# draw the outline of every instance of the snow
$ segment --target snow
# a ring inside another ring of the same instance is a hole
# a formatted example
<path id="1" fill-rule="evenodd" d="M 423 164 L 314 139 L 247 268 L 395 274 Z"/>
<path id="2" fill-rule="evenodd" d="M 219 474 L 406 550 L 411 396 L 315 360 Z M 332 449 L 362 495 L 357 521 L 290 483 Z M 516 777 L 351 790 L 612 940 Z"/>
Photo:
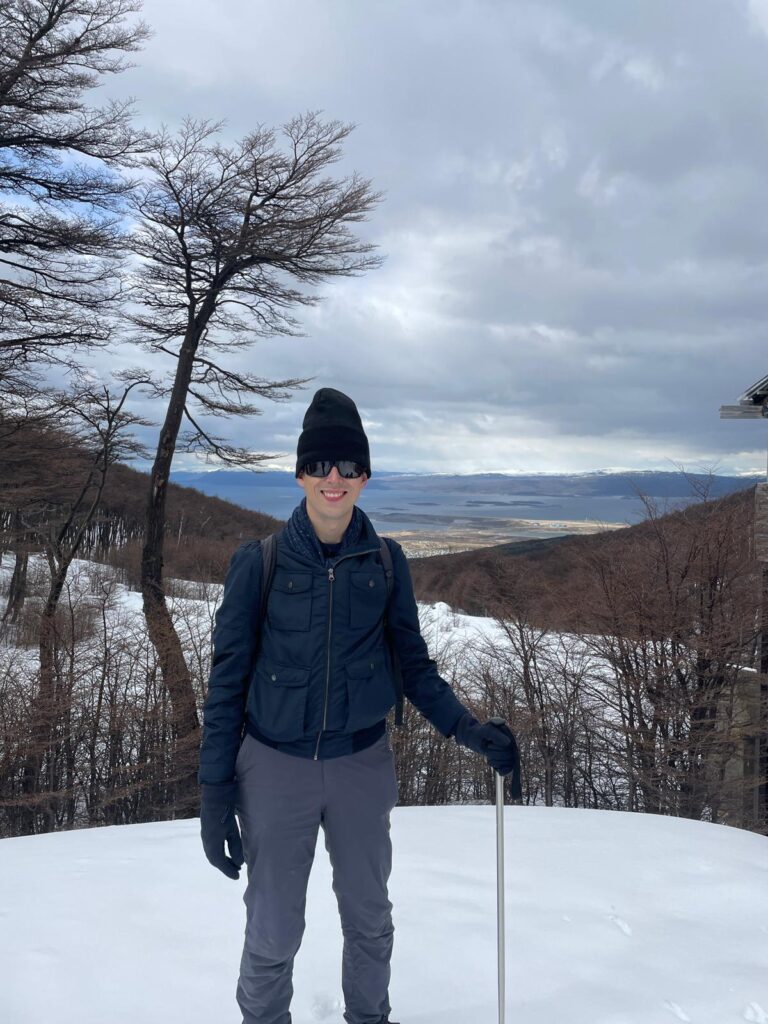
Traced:
<path id="1" fill-rule="evenodd" d="M 506 807 L 507 1024 L 661 1024 L 685 1020 L 695 1024 L 768 1023 L 768 839 L 745 831 L 687 820 L 583 809 Z M 245 874 L 234 884 L 206 863 L 197 819 L 0 839 L 0 1024 L 240 1024 L 234 995 L 243 936 Z M 491 806 L 396 807 L 392 815 L 394 864 L 390 887 L 396 933 L 390 994 L 394 1019 L 404 1024 L 481 1024 L 497 1022 L 495 812 Z M 341 934 L 327 855 L 320 835 L 308 893 L 307 927 L 295 970 L 294 1024 L 342 1024 Z M 145 633 L 140 596 L 116 581 L 116 571 L 76 559 L 68 580 L 69 600 L 97 599 L 96 574 L 114 580 L 107 617 L 111 627 L 139 642 Z M 476 652 L 498 635 L 494 621 L 452 613 L 448 605 L 419 606 L 432 653 Z M 174 617 L 185 645 L 195 636 L 207 643 L 212 615 L 223 588 L 175 582 Z M 24 657 L 32 672 L 37 650 L 5 646 L 5 658 Z M 0 557 L 0 592 L 6 588 L 13 561 Z M 565 639 L 554 634 L 545 641 L 552 657 Z"/>
<path id="2" fill-rule="evenodd" d="M 607 811 L 509 806 L 505 808 L 505 880 L 508 1024 L 726 1024 L 745 1021 L 768 1024 L 768 839 L 746 831 L 694 821 Z M 6 1024 L 239 1024 L 234 995 L 243 936 L 245 872 L 233 883 L 209 865 L 201 850 L 198 819 L 85 830 L 0 840 L 0 1019 Z M 396 807 L 392 814 L 393 870 L 390 885 L 396 934 L 390 993 L 393 1019 L 406 1024 L 490 1024 L 497 1021 L 495 809 L 476 806 Z M 309 885 L 306 933 L 295 964 L 293 1024 L 342 1024 L 341 933 L 321 832 Z"/>

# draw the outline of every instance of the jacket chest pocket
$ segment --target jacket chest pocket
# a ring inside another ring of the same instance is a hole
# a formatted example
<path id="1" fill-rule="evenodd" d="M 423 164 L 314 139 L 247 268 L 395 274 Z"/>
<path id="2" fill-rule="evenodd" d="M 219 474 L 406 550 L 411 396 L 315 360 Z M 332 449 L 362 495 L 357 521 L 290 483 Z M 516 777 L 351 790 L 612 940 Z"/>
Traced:
<path id="1" fill-rule="evenodd" d="M 279 630 L 306 631 L 310 629 L 312 605 L 312 573 L 295 572 L 295 573 L 277 570 L 274 576 L 269 596 L 267 612 L 270 625 Z"/>
<path id="2" fill-rule="evenodd" d="M 373 566 L 368 571 L 357 570 L 350 573 L 350 628 L 363 628 L 375 626 L 383 617 L 387 602 L 386 579 L 383 569 L 377 566 Z"/>

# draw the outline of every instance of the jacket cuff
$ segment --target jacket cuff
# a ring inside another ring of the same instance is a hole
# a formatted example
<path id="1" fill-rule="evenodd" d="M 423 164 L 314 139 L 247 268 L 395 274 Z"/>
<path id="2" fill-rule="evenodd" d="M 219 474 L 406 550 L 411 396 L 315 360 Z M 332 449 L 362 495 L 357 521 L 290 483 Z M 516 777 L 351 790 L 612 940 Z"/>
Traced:
<path id="1" fill-rule="evenodd" d="M 455 738 L 457 743 L 462 746 L 467 746 L 467 731 L 473 726 L 479 724 L 478 720 L 468 711 L 460 717 L 453 730 L 452 734 Z"/>
<path id="2" fill-rule="evenodd" d="M 202 800 L 209 804 L 222 805 L 220 806 L 233 805 L 236 801 L 238 790 L 238 784 L 235 780 L 231 782 L 218 784 L 202 784 L 200 787 Z"/>

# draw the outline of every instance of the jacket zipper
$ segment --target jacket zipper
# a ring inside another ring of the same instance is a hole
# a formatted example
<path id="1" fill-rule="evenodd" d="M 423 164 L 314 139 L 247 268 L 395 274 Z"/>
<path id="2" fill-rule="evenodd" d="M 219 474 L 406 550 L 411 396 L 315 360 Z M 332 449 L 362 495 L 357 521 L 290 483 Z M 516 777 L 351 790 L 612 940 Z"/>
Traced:
<path id="1" fill-rule="evenodd" d="M 343 556 L 331 565 L 327 570 L 329 585 L 329 604 L 327 642 L 326 679 L 322 726 L 317 739 L 316 747 L 313 759 L 317 760 L 321 736 L 325 729 L 327 718 L 327 711 L 331 663 L 331 637 L 333 610 L 333 584 L 335 580 L 335 568 L 343 560 L 376 552 L 379 548 L 373 548 L 369 550 L 357 552 Z"/>

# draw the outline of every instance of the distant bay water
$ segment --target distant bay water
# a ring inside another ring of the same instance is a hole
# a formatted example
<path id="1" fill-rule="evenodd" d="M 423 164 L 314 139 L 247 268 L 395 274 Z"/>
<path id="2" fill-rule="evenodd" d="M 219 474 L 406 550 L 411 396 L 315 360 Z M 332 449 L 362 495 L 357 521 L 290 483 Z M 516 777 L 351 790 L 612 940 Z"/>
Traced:
<path id="1" fill-rule="evenodd" d="M 601 474 L 562 476 L 507 477 L 497 474 L 462 477 L 423 476 L 383 473 L 374 475 L 361 496 L 360 504 L 380 532 L 421 534 L 436 537 L 477 532 L 495 540 L 544 537 L 573 532 L 593 532 L 603 524 L 609 528 L 636 523 L 646 517 L 646 509 L 636 490 L 652 495 L 661 512 L 681 507 L 698 499 L 691 495 L 691 485 L 678 474 Z M 285 520 L 304 495 L 291 475 L 272 471 L 256 474 L 247 472 L 222 470 L 204 474 L 180 472 L 172 475 L 173 481 Z M 752 485 L 752 478 L 713 477 L 713 497 Z"/>
<path id="2" fill-rule="evenodd" d="M 576 497 L 521 495 L 505 499 L 485 496 L 474 498 L 463 492 L 444 491 L 437 495 L 420 497 L 410 489 L 375 489 L 371 483 L 363 492 L 359 503 L 375 525 L 385 526 L 392 530 L 426 530 L 431 532 L 440 526 L 465 528 L 477 525 L 486 528 L 514 519 L 604 522 L 621 524 L 637 522 L 644 518 L 645 510 L 640 499 L 624 497 Z M 239 504 L 285 520 L 304 495 L 296 484 L 283 488 L 266 488 L 261 492 L 255 486 L 252 493 L 242 495 Z"/>

